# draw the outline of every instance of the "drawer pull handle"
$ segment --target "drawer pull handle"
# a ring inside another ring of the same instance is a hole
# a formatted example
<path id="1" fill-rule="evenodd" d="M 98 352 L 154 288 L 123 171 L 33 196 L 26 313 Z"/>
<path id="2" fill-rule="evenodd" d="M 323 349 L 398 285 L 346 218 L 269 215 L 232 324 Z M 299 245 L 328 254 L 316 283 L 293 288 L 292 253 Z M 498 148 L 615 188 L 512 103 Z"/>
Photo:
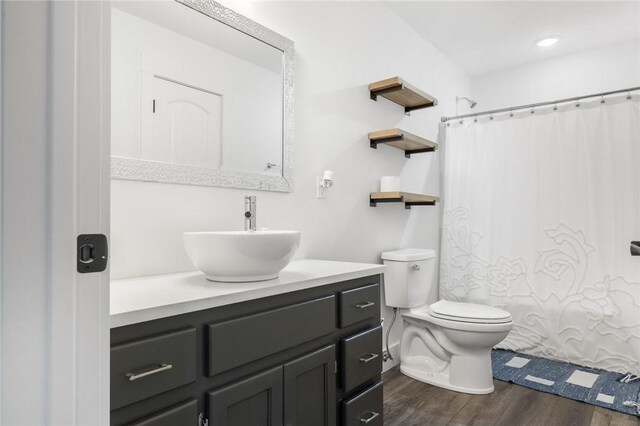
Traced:
<path id="1" fill-rule="evenodd" d="M 371 353 L 361 358 L 360 357 L 359 361 L 366 364 L 367 363 L 377 358 L 378 358 L 379 355 L 375 353 Z"/>
<path id="2" fill-rule="evenodd" d="M 126 376 L 129 380 L 129 381 L 133 381 L 155 374 L 172 369 L 173 368 L 172 364 L 161 363 L 163 364 L 159 364 L 158 368 L 144 372 L 139 374 L 127 373 Z"/>
<path id="3" fill-rule="evenodd" d="M 355 307 L 359 309 L 364 309 L 373 306 L 375 306 L 375 302 L 367 301 L 367 302 L 356 304 Z"/>
<path id="4" fill-rule="evenodd" d="M 379 413 L 377 412 L 371 411 L 369 417 L 365 418 L 360 418 L 360 422 L 366 424 L 368 424 L 379 416 Z"/>

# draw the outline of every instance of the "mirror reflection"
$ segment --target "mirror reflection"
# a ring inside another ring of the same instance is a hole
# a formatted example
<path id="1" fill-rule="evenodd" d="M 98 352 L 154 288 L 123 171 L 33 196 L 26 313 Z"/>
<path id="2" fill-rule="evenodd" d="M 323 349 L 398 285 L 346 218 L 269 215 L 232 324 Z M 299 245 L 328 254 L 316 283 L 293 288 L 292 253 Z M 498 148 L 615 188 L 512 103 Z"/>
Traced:
<path id="1" fill-rule="evenodd" d="M 201 174 L 207 171 L 230 171 L 281 177 L 283 173 L 284 70 L 283 51 L 275 47 L 180 3 L 172 1 L 113 2 L 112 16 L 112 155 L 117 158 L 141 161 L 126 164 L 147 167 L 149 162 L 192 168 Z M 169 176 L 157 176 L 159 181 L 172 181 Z"/>

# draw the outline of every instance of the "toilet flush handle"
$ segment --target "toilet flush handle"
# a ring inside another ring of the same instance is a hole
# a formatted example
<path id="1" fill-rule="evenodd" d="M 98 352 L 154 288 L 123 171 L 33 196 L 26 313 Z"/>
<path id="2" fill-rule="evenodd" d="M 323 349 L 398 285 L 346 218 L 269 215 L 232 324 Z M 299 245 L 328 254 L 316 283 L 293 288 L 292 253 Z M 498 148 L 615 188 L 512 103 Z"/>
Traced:
<path id="1" fill-rule="evenodd" d="M 421 268 L 420 265 L 416 264 L 412 264 L 414 265 L 411 265 L 410 269 L 413 271 L 420 271 Z"/>

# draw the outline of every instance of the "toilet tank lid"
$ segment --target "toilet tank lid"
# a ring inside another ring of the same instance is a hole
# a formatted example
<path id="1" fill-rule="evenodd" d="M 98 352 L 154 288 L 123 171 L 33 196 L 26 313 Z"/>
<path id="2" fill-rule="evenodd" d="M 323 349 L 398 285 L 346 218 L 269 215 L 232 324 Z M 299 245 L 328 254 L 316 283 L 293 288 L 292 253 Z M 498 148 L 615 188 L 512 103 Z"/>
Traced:
<path id="1" fill-rule="evenodd" d="M 408 248 L 398 250 L 382 252 L 381 256 L 383 260 L 400 261 L 406 261 L 404 262 L 423 260 L 433 258 L 436 254 L 435 250 L 429 249 L 424 249 Z"/>

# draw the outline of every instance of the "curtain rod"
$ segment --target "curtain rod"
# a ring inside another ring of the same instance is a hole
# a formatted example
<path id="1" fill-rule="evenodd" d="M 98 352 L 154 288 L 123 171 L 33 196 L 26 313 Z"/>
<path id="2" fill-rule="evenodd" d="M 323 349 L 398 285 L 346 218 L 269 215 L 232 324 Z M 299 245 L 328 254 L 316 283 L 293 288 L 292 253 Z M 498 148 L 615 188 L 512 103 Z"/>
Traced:
<path id="1" fill-rule="evenodd" d="M 493 114 L 518 110 L 527 109 L 543 106 L 582 100 L 583 99 L 598 97 L 640 90 L 640 86 L 629 88 L 611 91 L 593 94 L 562 99 L 552 101 L 529 104 L 498 109 L 449 117 L 441 117 L 441 122 L 446 122 L 450 120 L 462 119 L 484 115 Z"/>

